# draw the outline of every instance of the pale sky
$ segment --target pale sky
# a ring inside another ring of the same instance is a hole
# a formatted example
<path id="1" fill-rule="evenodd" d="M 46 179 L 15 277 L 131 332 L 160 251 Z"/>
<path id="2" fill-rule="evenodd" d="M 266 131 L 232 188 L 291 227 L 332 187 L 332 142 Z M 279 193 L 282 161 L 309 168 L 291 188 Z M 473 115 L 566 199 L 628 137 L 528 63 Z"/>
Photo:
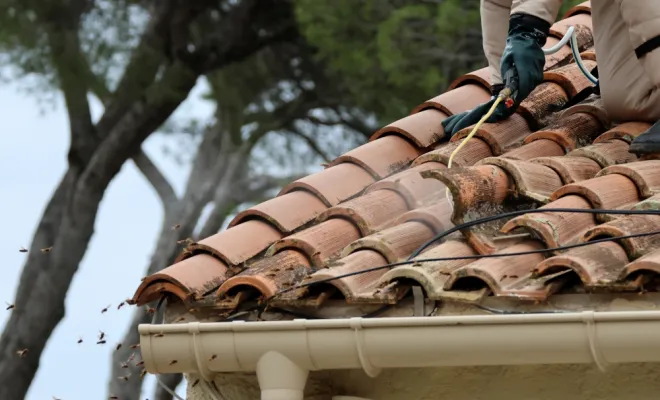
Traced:
<path id="1" fill-rule="evenodd" d="M 117 303 L 132 295 L 145 271 L 160 225 L 162 214 L 158 198 L 134 166 L 128 161 L 110 185 L 100 206 L 93 237 L 85 257 L 74 279 L 66 300 L 66 315 L 52 335 L 42 356 L 39 370 L 26 400 L 48 400 L 55 396 L 64 400 L 105 399 L 112 350 L 124 334 L 132 312 L 130 306 L 116 310 Z M 0 232 L 0 252 L 3 262 L 0 283 L 0 303 L 13 301 L 25 255 L 17 250 L 22 246 L 28 248 L 34 231 L 46 203 L 66 168 L 66 156 L 69 139 L 66 115 L 61 102 L 53 109 L 42 111 L 34 98 L 18 92 L 16 86 L 1 86 L 0 91 L 0 106 L 2 118 L 2 139 L 0 143 L 0 185 L 3 193 L 0 210 L 0 220 L 3 228 Z M 161 148 L 169 138 L 152 136 L 143 147 L 180 193 L 188 171 L 162 155 Z M 194 95 L 176 112 L 181 115 L 209 116 L 212 110 L 208 103 L 196 101 Z M 143 398 L 151 396 L 155 379 L 150 378 L 145 382 Z M 99 330 L 105 331 L 108 341 L 105 346 L 95 344 Z M 4 328 L 9 312 L 1 307 L 0 327 Z M 102 315 L 100 310 L 110 304 L 110 311 Z M 76 343 L 80 335 L 85 341 L 80 345 Z M 199 84 L 194 93 L 199 94 L 201 89 Z"/>

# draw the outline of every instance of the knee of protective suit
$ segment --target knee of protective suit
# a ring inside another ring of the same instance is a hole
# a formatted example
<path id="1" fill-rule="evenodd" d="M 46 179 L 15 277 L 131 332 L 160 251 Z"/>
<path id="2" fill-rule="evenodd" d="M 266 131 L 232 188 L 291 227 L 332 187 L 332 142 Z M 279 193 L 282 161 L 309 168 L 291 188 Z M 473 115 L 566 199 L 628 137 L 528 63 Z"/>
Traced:
<path id="1" fill-rule="evenodd" d="M 639 93 L 629 90 L 612 90 L 606 82 L 601 85 L 601 97 L 604 108 L 610 120 L 615 123 L 635 121 L 642 122 L 654 122 L 660 120 L 660 91 L 656 90 L 651 90 L 644 93 Z"/>

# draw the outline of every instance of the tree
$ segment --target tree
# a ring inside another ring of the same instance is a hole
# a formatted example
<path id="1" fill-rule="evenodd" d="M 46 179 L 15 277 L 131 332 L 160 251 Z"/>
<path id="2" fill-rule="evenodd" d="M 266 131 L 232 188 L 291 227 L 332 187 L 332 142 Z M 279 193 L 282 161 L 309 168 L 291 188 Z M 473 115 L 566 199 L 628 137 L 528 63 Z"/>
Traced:
<path id="1" fill-rule="evenodd" d="M 290 2 L 269 0 L 243 0 L 239 2 L 166 0 L 159 1 L 23 0 L 1 0 L 0 45 L 5 65 L 12 65 L 19 74 L 40 74 L 43 84 L 57 88 L 64 98 L 70 125 L 70 145 L 67 170 L 45 208 L 35 232 L 22 273 L 15 301 L 16 306 L 0 338 L 0 398 L 23 399 L 38 368 L 40 356 L 53 330 L 64 316 L 64 298 L 93 233 L 97 209 L 109 183 L 128 159 L 134 158 L 150 180 L 160 179 L 140 149 L 142 142 L 166 121 L 202 75 L 247 58 L 265 46 L 295 38 L 297 34 Z M 99 121 L 92 121 L 88 96 L 91 92 L 102 99 L 106 107 Z M 140 29 L 127 29 L 141 18 L 145 20 Z M 23 358 L 15 356 L 18 349 L 29 349 Z M 119 72 L 113 86 L 113 74 L 118 68 Z M 107 92 L 102 89 L 106 86 L 113 88 Z"/>
<path id="2" fill-rule="evenodd" d="M 239 205 L 261 201 L 273 189 L 279 188 L 301 174 L 314 162 L 329 160 L 365 140 L 373 128 L 356 122 L 356 110 L 336 110 L 342 105 L 332 103 L 334 88 L 321 79 L 314 85 L 312 79 L 321 72 L 309 56 L 309 50 L 302 40 L 268 46 L 245 61 L 228 67 L 209 75 L 211 91 L 208 97 L 216 103 L 215 120 L 204 130 L 196 152 L 184 195 L 179 199 L 166 181 L 162 181 L 157 188 L 164 208 L 164 218 L 151 260 L 146 273 L 151 274 L 173 263 L 182 247 L 180 243 L 189 238 L 198 239 L 210 236 L 216 233 Z M 109 392 L 125 400 L 138 400 L 142 383 L 140 379 L 119 380 L 124 375 L 138 376 L 141 369 L 130 363 L 128 368 L 121 368 L 133 351 L 129 345 L 139 342 L 137 325 L 149 322 L 149 315 L 139 308 L 126 331 L 122 347 L 113 354 Z M 364 131 L 346 130 L 329 132 L 326 125 L 349 124 Z M 175 388 L 182 379 L 181 374 L 161 377 L 170 388 Z M 270 169 L 282 169 L 279 176 L 263 171 L 251 164 L 265 164 Z M 172 399 L 169 393 L 157 387 L 154 398 L 158 400 Z M 203 211 L 210 203 L 212 210 L 206 219 L 200 221 Z M 268 160 L 259 160 L 258 149 L 268 151 Z M 286 139 L 288 146 L 277 146 L 272 139 Z M 321 134 L 314 136 L 312 126 L 317 127 Z M 341 114 L 343 119 L 332 119 L 332 114 Z"/>
<path id="3" fill-rule="evenodd" d="M 0 398 L 19 399 L 25 394 L 39 366 L 39 358 L 51 334 L 64 315 L 64 298 L 93 233 L 97 209 L 108 185 L 126 161 L 131 159 L 153 186 L 163 201 L 164 219 L 148 270 L 150 274 L 170 264 L 178 250 L 176 240 L 212 235 L 238 206 L 257 200 L 308 165 L 312 159 L 280 154 L 279 161 L 289 167 L 287 175 L 273 176 L 254 161 L 266 151 L 271 160 L 282 142 L 288 152 L 306 145 L 320 158 L 330 158 L 346 148 L 332 146 L 336 142 L 352 148 L 359 143 L 326 139 L 340 127 L 347 138 L 356 138 L 355 131 L 368 135 L 374 127 L 405 116 L 414 105 L 442 91 L 455 76 L 484 64 L 478 20 L 478 1 L 432 0 L 412 2 L 401 0 L 113 0 L 0 0 L 0 59 L 3 66 L 11 66 L 18 77 L 39 77 L 32 90 L 59 94 L 64 98 L 70 125 L 68 168 L 45 208 L 33 238 L 19 284 L 14 311 L 0 338 Z M 185 193 L 179 198 L 141 148 L 142 141 L 162 127 L 201 77 L 207 77 L 212 89 L 210 99 L 218 104 L 214 122 L 202 130 Z M 92 120 L 89 103 L 90 94 L 100 99 L 105 111 L 97 121 Z M 136 312 L 124 343 L 134 343 L 135 327 L 145 316 Z M 240 187 L 244 196 L 235 197 L 237 190 L 228 190 L 229 184 Z M 211 216 L 200 222 L 200 217 L 211 204 Z M 28 349 L 25 359 L 16 357 L 17 349 Z M 123 392 L 134 397 L 139 383 Z M 117 352 L 114 364 L 125 354 Z"/>
<path id="4" fill-rule="evenodd" d="M 354 105 L 373 113 L 381 124 L 389 123 L 408 114 L 413 107 L 425 100 L 445 91 L 450 83 L 461 74 L 487 66 L 483 53 L 479 9 L 480 0 L 421 0 L 417 1 L 399 0 L 296 0 L 296 16 L 302 34 L 317 50 L 317 55 L 328 67 L 328 74 L 337 78 L 332 79 L 343 83 Z M 565 0 L 558 15 L 562 15 L 570 8 L 584 0 Z"/>

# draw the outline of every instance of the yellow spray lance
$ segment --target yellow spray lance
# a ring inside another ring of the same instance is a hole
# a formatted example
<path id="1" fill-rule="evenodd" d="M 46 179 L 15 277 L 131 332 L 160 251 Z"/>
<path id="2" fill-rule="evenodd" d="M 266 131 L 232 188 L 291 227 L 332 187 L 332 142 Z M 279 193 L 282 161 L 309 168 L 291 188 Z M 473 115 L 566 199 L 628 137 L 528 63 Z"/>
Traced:
<path id="1" fill-rule="evenodd" d="M 503 100 L 508 108 L 512 107 L 514 103 L 512 96 L 515 97 L 518 89 L 518 77 L 515 68 L 511 68 L 504 77 L 505 87 L 500 92 L 489 110 L 479 121 L 465 138 L 450 155 L 447 167 L 448 169 L 452 167 L 452 163 L 455 156 L 462 148 L 476 133 L 480 128 L 482 124 L 488 120 Z M 446 189 L 446 197 L 452 209 L 454 208 L 453 200 L 448 186 Z"/>
<path id="2" fill-rule="evenodd" d="M 506 74 L 503 78 L 506 87 L 500 92 L 489 110 L 473 128 L 465 138 L 450 155 L 447 167 L 451 168 L 455 156 L 479 130 L 482 124 L 488 120 L 502 101 L 505 101 L 508 108 L 512 107 L 514 104 L 512 97 L 516 97 L 518 86 L 518 77 L 513 67 Z M 570 26 L 563 38 L 555 45 L 550 48 L 543 49 L 544 54 L 549 55 L 557 52 L 570 41 L 570 45 L 573 56 L 579 68 L 591 83 L 596 84 L 599 82 L 586 68 L 579 53 L 579 48 L 575 31 L 575 27 Z M 448 187 L 446 190 L 446 196 L 452 209 L 453 209 L 453 200 Z"/>
<path id="3" fill-rule="evenodd" d="M 448 163 L 447 167 L 451 168 L 454 157 L 461 149 L 476 133 L 484 122 L 488 120 L 502 101 L 505 101 L 508 108 L 512 107 L 514 103 L 512 97 L 517 94 L 518 82 L 517 74 L 514 67 L 506 73 L 504 78 L 505 86 L 500 92 L 489 110 L 480 120 L 466 137 L 451 154 Z"/>

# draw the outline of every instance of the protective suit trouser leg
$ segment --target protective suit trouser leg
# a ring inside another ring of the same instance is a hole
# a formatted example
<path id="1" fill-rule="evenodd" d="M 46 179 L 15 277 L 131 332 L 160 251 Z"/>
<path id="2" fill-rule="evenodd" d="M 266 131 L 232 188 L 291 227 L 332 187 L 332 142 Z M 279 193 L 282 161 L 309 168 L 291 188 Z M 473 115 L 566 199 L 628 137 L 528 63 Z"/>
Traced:
<path id="1" fill-rule="evenodd" d="M 592 17 L 594 32 L 595 47 L 597 58 L 601 97 L 607 113 L 613 122 L 637 121 L 654 123 L 660 119 L 660 88 L 654 85 L 636 56 L 628 34 L 628 28 L 621 15 L 620 10 L 613 0 L 592 1 Z"/>

